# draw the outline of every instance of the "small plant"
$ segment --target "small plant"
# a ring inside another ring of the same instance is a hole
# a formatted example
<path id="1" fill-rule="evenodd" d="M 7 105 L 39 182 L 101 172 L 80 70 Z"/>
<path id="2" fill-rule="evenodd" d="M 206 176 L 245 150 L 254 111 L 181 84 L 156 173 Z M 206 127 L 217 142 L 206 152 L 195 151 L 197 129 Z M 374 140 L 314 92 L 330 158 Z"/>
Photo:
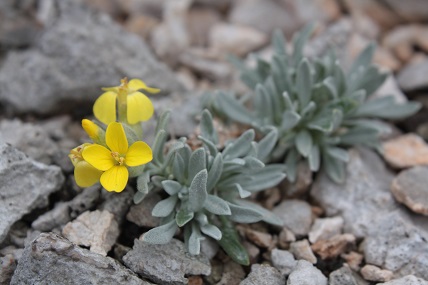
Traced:
<path id="1" fill-rule="evenodd" d="M 253 91 L 240 98 L 224 92 L 206 95 L 204 105 L 217 115 L 227 121 L 235 121 L 252 127 L 263 134 L 276 130 L 278 139 L 271 154 L 267 156 L 267 161 L 283 160 L 286 166 L 288 181 L 295 182 L 297 165 L 300 160 L 306 160 L 313 172 L 324 169 L 330 178 L 339 184 L 345 180 L 345 164 L 348 159 L 347 147 L 361 145 L 379 149 L 378 135 L 382 128 L 376 119 L 400 119 L 415 113 L 420 108 L 420 104 L 413 102 L 398 105 L 392 96 L 369 98 L 388 76 L 371 63 L 375 45 L 369 45 L 357 58 L 348 71 L 344 72 L 333 52 L 322 58 L 307 58 L 303 56 L 303 48 L 311 33 L 311 27 L 307 27 L 293 40 L 293 51 L 290 55 L 286 50 L 285 40 L 281 32 L 275 32 L 272 43 L 275 53 L 269 62 L 258 58 L 256 68 L 249 68 L 235 58 L 234 63 L 241 72 L 241 80 Z"/>
<path id="2" fill-rule="evenodd" d="M 247 130 L 236 140 L 226 144 L 225 148 L 221 151 L 217 148 L 218 136 L 213 126 L 211 114 L 206 110 L 202 112 L 201 125 L 201 135 L 199 139 L 203 142 L 203 146 L 193 151 L 186 142 L 186 138 L 181 138 L 170 146 L 166 154 L 164 150 L 167 137 L 166 129 L 169 113 L 164 113 L 159 120 L 156 131 L 157 135 L 153 147 L 153 161 L 147 164 L 144 174 L 138 177 L 137 182 L 138 191 L 134 197 L 134 202 L 139 203 L 149 192 L 157 189 L 165 191 L 168 197 L 156 204 L 151 215 L 162 218 L 159 226 L 150 230 L 143 235 L 142 239 L 147 242 L 155 244 L 161 244 L 168 243 L 180 227 L 183 231 L 184 240 L 189 253 L 195 255 L 200 254 L 200 241 L 207 236 L 216 240 L 225 251 L 229 255 L 237 262 L 243 264 L 249 264 L 249 258 L 246 251 L 239 241 L 238 235 L 234 226 L 234 222 L 247 223 L 262 221 L 277 225 L 283 225 L 272 213 L 254 203 L 241 199 L 247 197 L 256 192 L 276 185 L 285 177 L 283 164 L 264 165 L 263 161 L 273 148 L 277 139 L 277 131 L 273 129 L 259 142 L 254 142 L 255 132 L 251 130 Z"/>

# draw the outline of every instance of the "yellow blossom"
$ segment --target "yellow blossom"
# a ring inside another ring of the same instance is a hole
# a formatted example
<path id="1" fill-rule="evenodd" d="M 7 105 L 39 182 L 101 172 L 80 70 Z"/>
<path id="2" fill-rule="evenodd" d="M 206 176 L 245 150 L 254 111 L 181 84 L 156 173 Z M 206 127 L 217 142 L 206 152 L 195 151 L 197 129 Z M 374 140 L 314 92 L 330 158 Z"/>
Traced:
<path id="1" fill-rule="evenodd" d="M 92 144 L 86 143 L 75 148 L 70 151 L 69 157 L 71 161 L 75 167 L 74 172 L 75 181 L 79 187 L 87 187 L 91 186 L 99 181 L 102 174 L 102 172 L 91 165 L 83 159 L 82 153 L 85 148 Z"/>
<path id="2" fill-rule="evenodd" d="M 103 123 L 107 125 L 112 122 L 116 121 L 117 112 L 120 120 L 119 121 L 128 123 L 132 125 L 142 121 L 147 121 L 154 114 L 154 108 L 152 103 L 148 97 L 138 90 L 144 90 L 150 93 L 157 93 L 161 90 L 155 88 L 149 87 L 142 81 L 138 79 L 133 79 L 129 81 L 126 78 L 121 80 L 121 85 L 113 87 L 103 88 L 105 92 L 95 101 L 93 111 L 96 118 Z"/>
<path id="3" fill-rule="evenodd" d="M 103 171 L 103 173 L 100 178 L 100 181 L 105 190 L 119 192 L 123 191 L 127 183 L 129 175 L 128 168 L 145 164 L 152 160 L 152 152 L 150 147 L 145 142 L 137 141 L 128 147 L 128 141 L 122 124 L 115 122 L 113 122 L 108 125 L 106 132 L 106 143 L 108 148 L 101 145 L 95 144 L 85 147 L 82 154 L 84 159 L 98 170 Z"/>
<path id="4" fill-rule="evenodd" d="M 105 145 L 105 131 L 93 122 L 87 119 L 83 119 L 82 122 L 82 126 L 83 128 L 91 139 L 96 143 L 98 144 Z"/>

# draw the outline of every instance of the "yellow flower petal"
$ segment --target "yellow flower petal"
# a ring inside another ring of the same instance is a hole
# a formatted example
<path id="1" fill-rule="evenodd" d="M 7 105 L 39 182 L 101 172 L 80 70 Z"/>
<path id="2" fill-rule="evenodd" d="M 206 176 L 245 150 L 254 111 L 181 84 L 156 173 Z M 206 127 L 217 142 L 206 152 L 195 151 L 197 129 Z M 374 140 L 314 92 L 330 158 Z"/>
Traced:
<path id="1" fill-rule="evenodd" d="M 91 139 L 97 138 L 98 136 L 98 132 L 99 128 L 96 124 L 91 121 L 87 119 L 83 119 L 82 122 L 82 126 L 83 128 Z"/>
<path id="2" fill-rule="evenodd" d="M 137 141 L 130 146 L 126 155 L 125 160 L 126 165 L 131 166 L 129 167 L 138 166 L 144 164 L 145 164 L 151 161 L 153 157 L 151 148 L 144 142 L 140 141 Z"/>
<path id="3" fill-rule="evenodd" d="M 93 112 L 96 118 L 103 123 L 107 125 L 108 124 L 112 122 L 116 121 L 116 104 L 117 94 L 111 91 L 110 91 L 103 93 L 95 102 L 93 108 Z"/>
<path id="4" fill-rule="evenodd" d="M 141 121 L 147 121 L 152 116 L 154 112 L 154 108 L 152 103 L 148 97 L 140 92 L 136 92 L 127 96 L 127 119 L 129 124 L 135 124 Z"/>
<path id="5" fill-rule="evenodd" d="M 133 79 L 129 81 L 128 86 L 129 90 L 132 91 L 136 91 L 142 89 L 147 91 L 150 93 L 155 94 L 159 92 L 160 90 L 160 89 L 149 87 L 142 81 L 138 79 Z"/>
<path id="6" fill-rule="evenodd" d="M 125 154 L 128 150 L 128 143 L 126 135 L 123 127 L 121 123 L 115 122 L 113 122 L 108 125 L 106 132 L 106 143 L 107 145 L 110 149 L 111 150 L 120 154 Z"/>
<path id="7" fill-rule="evenodd" d="M 120 192 L 124 189 L 127 183 L 129 174 L 127 169 L 126 166 L 115 166 L 105 172 L 101 175 L 100 181 L 102 185 L 107 191 L 111 191 Z"/>
<path id="8" fill-rule="evenodd" d="M 82 153 L 83 159 L 99 170 L 104 171 L 105 171 L 111 168 L 115 165 L 115 161 L 113 157 L 112 156 L 110 149 L 109 151 L 106 147 L 99 145 L 96 144 L 85 147 L 85 148 Z"/>
<path id="9" fill-rule="evenodd" d="M 99 181 L 101 176 L 103 172 L 97 169 L 85 161 L 81 161 L 75 165 L 74 174 L 75 180 L 76 182 L 79 187 L 87 187 L 91 186 Z"/>

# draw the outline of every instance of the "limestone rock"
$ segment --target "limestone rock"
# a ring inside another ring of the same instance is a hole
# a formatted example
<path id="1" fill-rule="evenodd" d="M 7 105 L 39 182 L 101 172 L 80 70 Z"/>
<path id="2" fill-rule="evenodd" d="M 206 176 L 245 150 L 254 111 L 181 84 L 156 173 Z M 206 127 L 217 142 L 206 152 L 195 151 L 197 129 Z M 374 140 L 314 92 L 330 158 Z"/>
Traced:
<path id="1" fill-rule="evenodd" d="M 10 284 L 11 279 L 14 272 L 16 268 L 16 263 L 15 259 L 12 254 L 8 254 L 0 258 L 0 283 L 1 285 L 5 285 Z"/>
<path id="2" fill-rule="evenodd" d="M 75 220 L 69 223 L 64 227 L 62 232 L 65 237 L 75 244 L 82 245 L 90 248 L 91 251 L 102 255 L 106 256 L 116 241 L 116 240 L 119 235 L 119 229 L 118 224 L 114 218 L 114 215 L 107 211 L 101 211 L 97 210 L 92 212 L 85 212 L 82 214 Z"/>
<path id="3" fill-rule="evenodd" d="M 343 227 L 344 221 L 341 216 L 339 216 L 328 218 L 316 218 L 309 233 L 309 242 L 314 243 L 320 240 L 325 240 L 330 238 L 336 235 L 341 233 Z"/>
<path id="4" fill-rule="evenodd" d="M 211 267 L 209 261 L 204 255 L 192 256 L 187 253 L 182 242 L 173 238 L 168 244 L 158 245 L 149 244 L 139 240 L 135 240 L 133 249 L 126 254 L 123 259 L 124 263 L 135 272 L 144 277 L 156 283 L 165 284 L 187 284 L 188 279 L 183 276 L 196 275 L 209 275 L 211 271 Z"/>
<path id="5" fill-rule="evenodd" d="M 392 280 L 384 283 L 378 283 L 375 285 L 428 285 L 428 281 L 418 278 L 413 275 L 408 275 L 401 278 Z"/>
<path id="6" fill-rule="evenodd" d="M 392 279 L 393 275 L 392 271 L 387 270 L 383 270 L 375 266 L 368 264 L 361 269 L 361 273 L 364 278 L 365 279 L 369 281 L 388 281 Z"/>
<path id="7" fill-rule="evenodd" d="M 317 254 L 324 260 L 334 258 L 345 252 L 350 250 L 351 248 L 355 246 L 356 238 L 351 234 L 340 234 L 342 235 L 337 235 L 327 240 L 320 240 L 315 243 L 311 246 L 312 250 Z"/>
<path id="8" fill-rule="evenodd" d="M 253 264 L 251 267 L 251 271 L 249 275 L 239 285 L 282 285 L 285 281 L 285 277 L 281 275 L 279 271 L 275 268 L 268 265 Z"/>
<path id="9" fill-rule="evenodd" d="M 312 213 L 310 205 L 307 202 L 299 200 L 285 200 L 280 204 L 273 209 L 273 213 L 277 215 L 283 222 L 283 225 L 292 231 L 295 235 L 302 236 L 307 235 L 310 230 L 312 223 Z"/>
<path id="10" fill-rule="evenodd" d="M 0 142 L 0 191 L 1 195 L 0 204 L 0 214 L 2 218 L 0 220 L 0 243 L 4 240 L 11 226 L 26 214 L 30 213 L 34 209 L 47 206 L 49 195 L 59 190 L 64 182 L 64 178 L 59 167 L 55 166 L 48 166 L 30 159 L 21 152 L 9 145 Z"/>
<path id="11" fill-rule="evenodd" d="M 288 251 L 285 250 L 273 249 L 271 253 L 271 257 L 273 266 L 280 271 L 282 275 L 287 276 L 291 273 L 297 264 L 297 262 L 294 257 L 293 254 Z"/>
<path id="12" fill-rule="evenodd" d="M 349 268 L 350 267 L 344 266 L 330 273 L 329 278 L 329 285 L 367 285 L 368 283 L 366 282 Z"/>
<path id="13" fill-rule="evenodd" d="M 428 167 L 424 166 L 417 166 L 403 171 L 392 181 L 391 190 L 395 198 L 401 203 L 405 204 L 409 208 L 416 213 L 422 214 L 428 216 Z"/>
<path id="14" fill-rule="evenodd" d="M 418 165 L 428 165 L 428 144 L 421 138 L 415 134 L 409 133 L 396 138 L 390 140 L 383 143 L 383 148 L 384 150 L 383 155 L 385 159 L 392 167 L 400 169 Z"/>
<path id="15" fill-rule="evenodd" d="M 322 274 L 320 270 L 315 267 L 309 262 L 305 260 L 299 260 L 294 270 L 289 276 L 286 284 L 289 285 L 327 285 L 327 278 Z"/>
<path id="16" fill-rule="evenodd" d="M 398 75 L 398 83 L 401 89 L 405 92 L 410 92 L 428 88 L 428 82 L 427 77 L 423 76 L 428 70 L 428 59 L 411 63 L 401 70 Z"/>
<path id="17" fill-rule="evenodd" d="M 297 260 L 305 260 L 313 264 L 317 263 L 317 259 L 313 252 L 307 239 L 297 241 L 290 244 L 290 252 L 294 255 Z"/>
<path id="18" fill-rule="evenodd" d="M 118 284 L 141 285 L 151 285 L 148 282 L 141 280 L 138 276 L 110 257 L 105 257 L 74 245 L 64 238 L 52 233 L 42 233 L 39 237 L 26 247 L 10 284 L 15 285 L 47 284 L 52 285 L 60 285 L 67 284 L 71 285 L 92 284 L 102 284 L 111 285 Z"/>

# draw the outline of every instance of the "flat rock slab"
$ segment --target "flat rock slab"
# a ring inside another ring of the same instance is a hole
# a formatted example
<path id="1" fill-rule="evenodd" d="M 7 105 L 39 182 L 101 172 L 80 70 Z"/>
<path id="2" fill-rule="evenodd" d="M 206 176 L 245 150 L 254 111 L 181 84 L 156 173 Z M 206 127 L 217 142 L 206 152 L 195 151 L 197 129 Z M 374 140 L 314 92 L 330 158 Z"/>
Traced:
<path id="1" fill-rule="evenodd" d="M 4 102 L 7 107 L 18 113 L 31 112 L 42 114 L 55 113 L 62 109 L 69 109 L 75 107 L 79 102 L 95 100 L 102 92 L 99 87 L 113 86 L 118 85 L 121 77 L 139 78 L 145 81 L 149 86 L 158 87 L 164 92 L 178 91 L 183 89 L 171 71 L 163 64 L 158 61 L 141 38 L 126 31 L 105 14 L 90 10 L 79 0 L 65 0 L 52 3 L 48 19 L 45 19 L 45 28 L 37 39 L 34 47 L 26 50 L 9 52 L 5 57 L 0 70 L 0 101 Z"/>
<path id="2" fill-rule="evenodd" d="M 417 166 L 410 169 L 401 172 L 393 181 L 391 186 L 391 190 L 393 194 L 397 201 L 404 204 L 409 208 L 416 213 L 422 214 L 428 216 L 428 166 Z"/>
<path id="3" fill-rule="evenodd" d="M 180 240 L 172 239 L 169 243 L 162 245 L 156 245 L 147 243 L 140 240 L 135 240 L 133 249 L 126 254 L 123 258 L 124 263 L 132 270 L 142 276 L 158 284 L 183 285 L 188 284 L 188 280 L 183 276 L 188 275 L 205 275 L 207 276 L 211 274 L 211 268 L 209 260 L 203 255 L 193 256 L 186 252 L 184 245 Z"/>
<path id="4" fill-rule="evenodd" d="M 40 163 L 28 158 L 25 154 L 7 144 L 0 142 L 0 239 L 0 243 L 4 240 L 11 226 L 26 214 L 30 213 L 34 209 L 47 206 L 49 195 L 59 190 L 64 182 L 64 177 L 59 167 L 55 166 L 50 166 Z"/>
<path id="5" fill-rule="evenodd" d="M 26 247 L 10 284 L 13 285 L 30 285 L 34 284 L 47 285 L 69 285 L 96 284 L 115 285 L 119 284 L 136 285 L 147 285 L 152 284 L 141 279 L 136 275 L 113 259 L 109 257 L 105 257 L 81 248 L 73 244 L 66 239 L 53 233 L 43 233 Z"/>

